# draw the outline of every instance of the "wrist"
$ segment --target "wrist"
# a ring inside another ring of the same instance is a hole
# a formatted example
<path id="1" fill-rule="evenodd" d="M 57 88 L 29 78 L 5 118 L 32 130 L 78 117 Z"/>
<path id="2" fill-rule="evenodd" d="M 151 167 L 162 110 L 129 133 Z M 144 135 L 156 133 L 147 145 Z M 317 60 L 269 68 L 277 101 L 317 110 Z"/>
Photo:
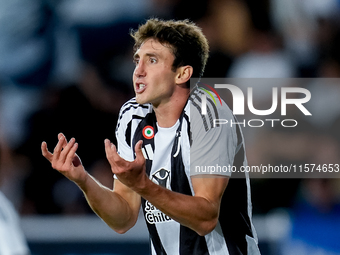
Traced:
<path id="1" fill-rule="evenodd" d="M 137 193 L 141 195 L 144 195 L 148 193 L 148 191 L 154 183 L 150 180 L 146 174 L 143 175 L 143 176 L 137 184 L 130 188 L 133 190 Z"/>
<path id="2" fill-rule="evenodd" d="M 84 171 L 81 177 L 80 177 L 76 180 L 74 180 L 74 183 L 80 188 L 84 191 L 85 191 L 87 186 L 88 186 L 87 184 L 90 178 L 90 176 L 87 171 L 84 170 Z"/>

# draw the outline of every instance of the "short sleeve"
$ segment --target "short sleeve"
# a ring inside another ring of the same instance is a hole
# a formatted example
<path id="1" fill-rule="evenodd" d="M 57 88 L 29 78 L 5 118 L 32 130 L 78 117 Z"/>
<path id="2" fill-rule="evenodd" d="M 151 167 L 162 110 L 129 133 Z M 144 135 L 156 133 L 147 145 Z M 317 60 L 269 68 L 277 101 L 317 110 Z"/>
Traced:
<path id="1" fill-rule="evenodd" d="M 208 116 L 203 115 L 194 107 L 191 108 L 191 121 L 192 143 L 190 150 L 190 175 L 214 174 L 227 176 L 231 176 L 231 172 L 230 170 L 234 162 L 234 159 L 237 147 L 237 135 L 235 126 L 230 125 L 230 123 L 234 118 L 228 106 L 224 106 L 218 108 L 218 118 L 220 119 L 229 120 L 227 124 L 214 125 L 214 120 Z"/>
<path id="2" fill-rule="evenodd" d="M 152 109 L 151 104 L 147 104 L 141 105 L 136 102 L 135 97 L 124 104 L 121 109 L 119 115 L 116 128 L 116 134 L 118 154 L 123 158 L 128 161 L 134 161 L 134 151 L 132 145 L 132 141 L 137 127 L 139 123 Z"/>

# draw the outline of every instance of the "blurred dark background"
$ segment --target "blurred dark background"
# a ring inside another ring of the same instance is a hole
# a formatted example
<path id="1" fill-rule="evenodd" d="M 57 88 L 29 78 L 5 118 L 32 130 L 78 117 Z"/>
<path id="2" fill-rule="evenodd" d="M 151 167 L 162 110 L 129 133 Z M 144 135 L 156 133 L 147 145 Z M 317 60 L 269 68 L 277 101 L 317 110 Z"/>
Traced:
<path id="1" fill-rule="evenodd" d="M 259 78 L 340 78 L 340 0 L 288 0 L 284 1 L 276 0 L 142 0 L 138 1 L 98 0 L 2 0 L 0 4 L 0 189 L 12 203 L 21 217 L 55 215 L 92 215 L 82 193 L 77 187 L 51 168 L 50 164 L 41 156 L 40 145 L 45 140 L 52 151 L 60 131 L 69 139 L 75 137 L 79 145 L 78 152 L 86 169 L 104 185 L 112 188 L 112 174 L 105 157 L 103 141 L 108 138 L 115 142 L 114 132 L 119 110 L 122 104 L 133 96 L 132 79 L 133 68 L 132 55 L 133 42 L 129 35 L 130 29 L 135 29 L 149 17 L 157 17 L 167 19 L 190 19 L 200 26 L 210 42 L 210 55 L 204 77 Z M 263 254 L 340 254 L 340 247 L 336 240 L 340 238 L 340 183 L 338 179 L 266 179 L 256 178 L 252 180 L 253 216 L 265 216 L 278 211 L 289 217 L 289 231 L 280 240 L 279 250 L 273 252 L 264 246 Z M 249 165 L 269 164 L 339 163 L 340 88 L 338 83 L 333 86 L 310 84 L 305 85 L 316 99 L 309 107 L 313 113 L 313 119 L 301 119 L 301 129 L 287 130 L 276 128 L 245 132 Z M 260 104 L 269 100 L 265 95 L 256 99 Z"/>

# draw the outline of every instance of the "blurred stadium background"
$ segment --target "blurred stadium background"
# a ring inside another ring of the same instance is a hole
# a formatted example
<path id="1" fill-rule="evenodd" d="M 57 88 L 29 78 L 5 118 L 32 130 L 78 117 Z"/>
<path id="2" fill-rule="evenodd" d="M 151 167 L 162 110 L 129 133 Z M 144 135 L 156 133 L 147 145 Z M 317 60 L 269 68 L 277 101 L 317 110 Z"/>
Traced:
<path id="1" fill-rule="evenodd" d="M 210 42 L 211 54 L 204 77 L 267 78 L 340 78 L 340 0 L 149 0 L 1 0 L 0 6 L 0 254 L 24 255 L 26 250 L 14 244 L 18 249 L 18 253 L 11 253 L 3 248 L 10 233 L 6 225 L 11 219 L 18 228 L 20 241 L 26 244 L 32 255 L 97 255 L 148 254 L 148 235 L 142 220 L 124 236 L 116 234 L 91 212 L 82 194 L 75 185 L 53 170 L 45 159 L 41 156 L 40 143 L 46 141 L 51 150 L 57 141 L 57 134 L 62 131 L 68 138 L 75 137 L 79 144 L 78 152 L 87 170 L 106 186 L 112 187 L 112 175 L 105 157 L 103 142 L 106 137 L 115 142 L 114 133 L 117 115 L 121 105 L 133 95 L 131 77 L 134 66 L 132 62 L 132 41 L 128 34 L 130 28 L 136 28 L 149 17 L 190 19 L 200 26 Z M 265 179 L 257 178 L 252 180 L 252 190 L 254 222 L 258 234 L 262 255 L 331 255 L 340 254 L 340 179 Z M 288 133 L 278 127 L 262 132 L 245 132 L 249 164 L 270 163 L 274 165 L 284 163 L 339 163 L 340 149 L 340 86 L 315 86 L 307 83 L 307 87 L 317 99 L 311 105 L 314 119 L 301 128 Z M 17 211 L 19 218 L 9 219 L 13 209 Z M 256 99 L 264 102 L 269 99 L 264 96 Z M 331 102 L 332 107 L 326 106 L 325 101 Z"/>

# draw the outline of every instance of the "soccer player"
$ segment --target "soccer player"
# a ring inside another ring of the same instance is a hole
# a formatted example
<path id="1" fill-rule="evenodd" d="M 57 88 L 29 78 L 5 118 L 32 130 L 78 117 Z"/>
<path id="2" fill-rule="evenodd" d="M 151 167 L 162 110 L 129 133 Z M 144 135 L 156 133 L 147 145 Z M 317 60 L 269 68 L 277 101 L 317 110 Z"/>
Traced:
<path id="1" fill-rule="evenodd" d="M 234 165 L 238 167 L 247 164 L 241 132 L 237 126 L 232 127 L 224 125 L 214 127 L 211 122 L 212 118 L 234 118 L 227 105 L 219 106 L 208 104 L 209 117 L 201 115 L 201 90 L 195 89 L 190 93 L 189 78 L 202 76 L 208 56 L 208 43 L 200 28 L 187 20 L 181 21 L 150 19 L 131 34 L 135 41 L 133 84 L 136 96 L 122 106 L 117 124 L 116 133 L 118 149 L 107 138 L 104 143 L 106 155 L 114 175 L 114 190 L 104 187 L 85 171 L 76 152 L 78 145 L 73 138 L 67 141 L 63 134 L 58 134 L 59 140 L 52 154 L 48 151 L 46 142 L 42 143 L 42 154 L 51 162 L 52 166 L 80 187 L 93 211 L 118 233 L 125 233 L 136 223 L 141 205 L 150 235 L 151 249 L 152 254 L 184 255 L 211 254 L 219 255 L 232 254 L 259 254 L 256 234 L 251 221 L 251 207 L 248 177 L 237 179 L 230 178 L 230 172 L 226 175 L 210 175 L 208 179 L 203 175 L 190 170 L 190 165 L 218 165 L 223 166 Z"/>

